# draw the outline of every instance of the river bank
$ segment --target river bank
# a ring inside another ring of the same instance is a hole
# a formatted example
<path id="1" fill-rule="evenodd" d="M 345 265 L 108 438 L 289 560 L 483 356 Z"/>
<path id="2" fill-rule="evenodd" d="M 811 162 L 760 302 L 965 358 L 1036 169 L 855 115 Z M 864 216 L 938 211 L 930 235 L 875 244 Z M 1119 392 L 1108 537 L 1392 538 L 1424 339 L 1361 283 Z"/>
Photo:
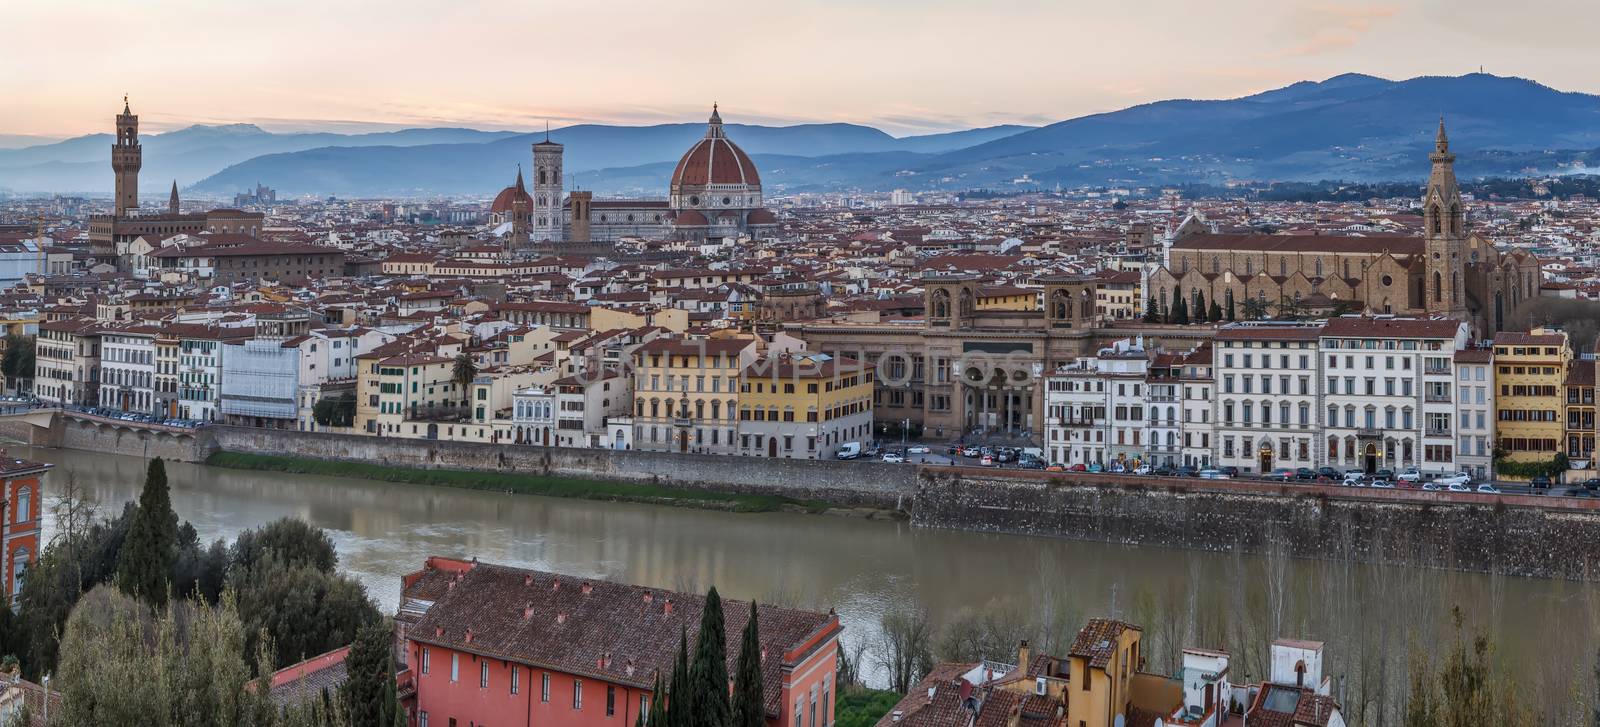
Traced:
<path id="1" fill-rule="evenodd" d="M 550 497 L 637 503 L 748 513 L 779 512 L 849 516 L 870 519 L 904 519 L 904 514 L 875 508 L 847 507 L 817 499 L 803 500 L 780 495 L 743 493 L 681 488 L 649 483 L 564 477 L 522 473 L 395 467 L 367 463 L 232 452 L 215 452 L 206 460 L 205 465 L 228 469 L 313 475 Z"/>

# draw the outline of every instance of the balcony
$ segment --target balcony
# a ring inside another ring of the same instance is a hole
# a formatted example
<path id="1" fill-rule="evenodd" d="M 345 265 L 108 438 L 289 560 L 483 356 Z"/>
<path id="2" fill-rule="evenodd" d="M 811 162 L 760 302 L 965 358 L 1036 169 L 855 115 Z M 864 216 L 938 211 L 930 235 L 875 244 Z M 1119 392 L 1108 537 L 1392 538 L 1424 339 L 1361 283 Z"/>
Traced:
<path id="1" fill-rule="evenodd" d="M 1448 428 L 1441 428 L 1427 427 L 1424 432 L 1424 436 L 1433 437 L 1452 437 L 1452 431 Z"/>
<path id="2" fill-rule="evenodd" d="M 1383 430 L 1371 427 L 1362 427 L 1355 430 L 1357 438 L 1376 439 L 1381 438 L 1383 434 Z"/>
<path id="3" fill-rule="evenodd" d="M 1449 394 L 1443 394 L 1429 393 L 1424 396 L 1424 402 L 1435 403 L 1450 403 L 1452 400 Z"/>

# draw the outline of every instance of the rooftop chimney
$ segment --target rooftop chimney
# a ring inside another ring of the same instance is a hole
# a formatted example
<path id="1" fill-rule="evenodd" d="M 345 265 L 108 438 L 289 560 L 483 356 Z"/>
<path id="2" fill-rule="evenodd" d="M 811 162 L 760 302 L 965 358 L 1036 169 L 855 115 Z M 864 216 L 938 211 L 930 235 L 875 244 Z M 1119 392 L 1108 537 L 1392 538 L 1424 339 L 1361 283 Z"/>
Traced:
<path id="1" fill-rule="evenodd" d="M 558 624 L 564 624 L 567 617 L 567 613 L 561 612 L 556 615 L 556 620 Z"/>
<path id="2" fill-rule="evenodd" d="M 533 576 L 530 574 L 526 574 L 524 577 L 524 586 L 533 586 Z"/>
<path id="3" fill-rule="evenodd" d="M 473 639 L 473 632 L 471 628 L 467 628 L 465 632 L 464 639 L 466 643 L 470 644 Z"/>
<path id="4" fill-rule="evenodd" d="M 1020 641 L 1018 648 L 1018 667 L 1026 672 L 1031 662 L 1030 658 L 1031 654 L 1030 646 L 1028 641 L 1024 639 Z"/>
<path id="5" fill-rule="evenodd" d="M 581 584 L 581 594 L 588 595 L 592 593 L 592 585 L 586 581 Z"/>
<path id="6" fill-rule="evenodd" d="M 533 614 L 534 610 L 533 604 L 530 602 L 525 605 L 523 612 L 523 616 L 524 620 L 530 620 Z"/>
<path id="7" fill-rule="evenodd" d="M 673 601 L 669 598 L 664 601 L 663 612 L 664 615 L 671 615 L 673 611 Z"/>

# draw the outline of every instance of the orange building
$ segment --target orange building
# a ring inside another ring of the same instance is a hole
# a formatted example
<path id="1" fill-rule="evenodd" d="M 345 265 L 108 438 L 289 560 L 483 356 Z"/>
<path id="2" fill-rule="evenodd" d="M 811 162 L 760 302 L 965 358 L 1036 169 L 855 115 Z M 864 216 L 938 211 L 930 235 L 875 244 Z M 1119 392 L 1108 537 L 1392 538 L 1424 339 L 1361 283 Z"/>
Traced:
<path id="1" fill-rule="evenodd" d="M 694 644 L 704 604 L 703 596 L 432 556 L 423 569 L 404 577 L 395 633 L 405 667 L 398 676 L 401 698 L 415 727 L 468 727 L 472 725 L 633 726 L 649 708 L 655 676 L 668 680 L 682 633 Z M 760 605 L 759 616 L 767 727 L 809 727 L 832 724 L 840 624 L 836 615 Z M 723 601 L 729 674 L 735 671 L 739 639 L 749 614 L 749 602 Z"/>
<path id="2" fill-rule="evenodd" d="M 20 593 L 21 579 L 28 567 L 37 560 L 40 548 L 41 532 L 42 488 L 45 475 L 54 465 L 13 458 L 0 451 L 0 480 L 3 484 L 4 507 L 3 530 L 0 534 L 0 540 L 4 545 L 4 588 L 8 604 L 15 604 Z"/>

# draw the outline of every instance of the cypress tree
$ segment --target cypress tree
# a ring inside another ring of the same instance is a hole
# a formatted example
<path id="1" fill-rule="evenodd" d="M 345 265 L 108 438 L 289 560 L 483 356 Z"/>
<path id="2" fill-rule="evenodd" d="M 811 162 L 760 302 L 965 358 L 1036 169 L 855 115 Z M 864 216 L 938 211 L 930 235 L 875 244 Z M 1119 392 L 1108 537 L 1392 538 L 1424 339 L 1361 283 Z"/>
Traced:
<path id="1" fill-rule="evenodd" d="M 726 636 L 725 621 L 720 598 L 714 586 L 708 592 L 702 614 L 693 663 L 690 668 L 688 698 L 693 714 L 689 727 L 725 727 L 729 717 L 729 681 L 727 671 L 725 640 Z"/>
<path id="2" fill-rule="evenodd" d="M 1234 322 L 1237 320 L 1236 313 L 1235 301 L 1231 291 L 1229 291 L 1227 295 L 1227 300 L 1226 319 L 1230 322 Z"/>
<path id="3" fill-rule="evenodd" d="M 1193 319 L 1197 322 L 1203 321 L 1207 313 L 1207 310 L 1203 293 L 1197 289 L 1195 293 L 1193 305 L 1190 309 Z"/>
<path id="4" fill-rule="evenodd" d="M 668 724 L 666 711 L 667 697 L 659 670 L 655 674 L 650 706 L 646 720 L 646 725 L 657 727 L 663 727 Z"/>
<path id="5" fill-rule="evenodd" d="M 1173 323 L 1182 325 L 1186 325 L 1190 323 L 1189 311 L 1187 302 L 1180 296 L 1176 302 L 1171 318 Z"/>
<path id="6" fill-rule="evenodd" d="M 730 727 L 765 727 L 763 683 L 757 609 L 756 604 L 752 599 L 749 618 L 743 630 L 732 697 Z"/>
<path id="7" fill-rule="evenodd" d="M 1208 321 L 1215 323 L 1216 322 L 1220 322 L 1223 316 L 1221 308 L 1214 299 L 1211 303 L 1206 315 Z"/>
<path id="8" fill-rule="evenodd" d="M 1155 295 L 1151 294 L 1148 298 L 1143 318 L 1143 321 L 1147 323 L 1161 323 L 1161 318 L 1160 303 Z"/>
<path id="9" fill-rule="evenodd" d="M 1166 323 L 1178 323 L 1177 319 L 1179 312 L 1185 305 L 1180 289 L 1174 288 L 1171 301 L 1166 318 Z"/>
<path id="10" fill-rule="evenodd" d="M 680 647 L 674 666 L 670 681 L 669 694 L 665 723 L 666 727 L 691 727 L 692 711 L 688 686 L 689 680 L 689 665 L 687 651 L 686 631 L 680 631 Z"/>
<path id="11" fill-rule="evenodd" d="M 169 583 L 177 559 L 177 517 L 172 508 L 164 464 L 159 457 L 150 462 L 138 507 L 119 555 L 116 583 L 123 592 L 159 607 L 165 604 L 168 595 Z"/>

